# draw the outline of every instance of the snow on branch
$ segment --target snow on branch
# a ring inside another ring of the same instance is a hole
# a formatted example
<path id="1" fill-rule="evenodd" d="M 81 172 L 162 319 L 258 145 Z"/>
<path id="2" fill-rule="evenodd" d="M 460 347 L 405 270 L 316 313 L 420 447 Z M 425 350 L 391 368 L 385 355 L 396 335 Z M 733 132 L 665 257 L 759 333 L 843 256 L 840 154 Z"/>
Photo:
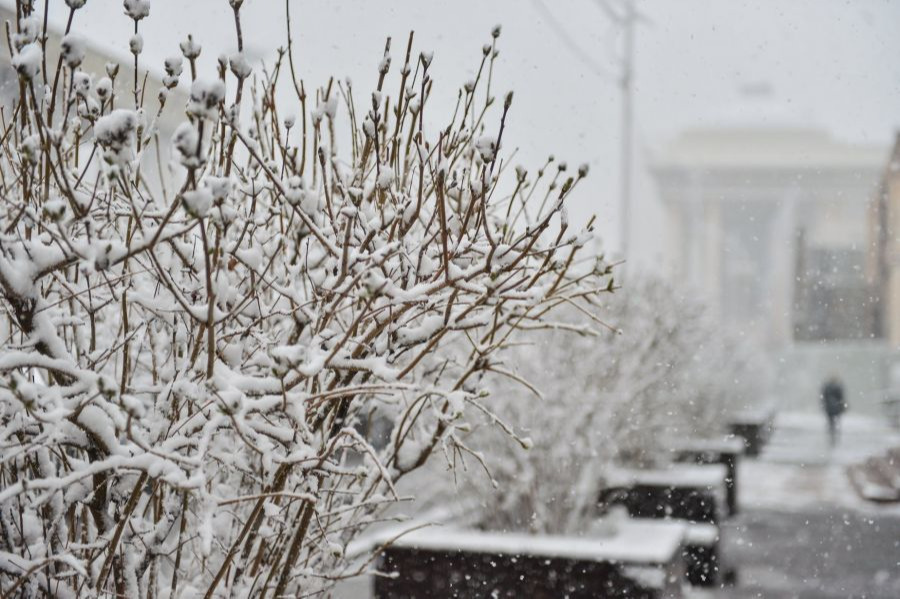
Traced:
<path id="1" fill-rule="evenodd" d="M 133 65 L 108 64 L 102 73 L 85 72 L 87 47 L 77 33 L 82 1 L 67 0 L 73 27 L 55 49 L 32 2 L 19 1 L 9 51 L 18 76 L 18 97 L 5 117 L 0 172 L 0 288 L 4 345 L 0 360 L 0 593 L 66 597 L 313 596 L 353 570 L 345 557 L 347 544 L 401 496 L 395 484 L 468 429 L 468 407 L 490 414 L 484 373 L 507 372 L 500 362 L 515 332 L 557 326 L 551 308 L 575 303 L 587 311 L 611 286 L 609 268 L 595 258 L 582 259 L 592 226 L 573 232 L 565 216 L 565 201 L 588 172 L 542 167 L 535 179 L 505 163 L 504 133 L 514 100 L 511 92 L 498 101 L 489 93 L 499 28 L 481 59 L 480 77 L 458 89 L 459 105 L 453 115 L 432 115 L 431 54 L 414 54 L 411 34 L 398 70 L 392 67 L 390 42 L 372 61 L 379 74 L 377 88 L 360 100 L 348 83 L 333 81 L 313 91 L 297 77 L 290 41 L 275 63 L 256 71 L 242 53 L 241 0 L 231 0 L 239 51 L 210 72 L 199 72 L 200 40 L 188 36 L 158 82 L 141 68 L 142 24 L 153 16 L 148 0 L 124 0 L 124 13 L 131 19 Z"/>

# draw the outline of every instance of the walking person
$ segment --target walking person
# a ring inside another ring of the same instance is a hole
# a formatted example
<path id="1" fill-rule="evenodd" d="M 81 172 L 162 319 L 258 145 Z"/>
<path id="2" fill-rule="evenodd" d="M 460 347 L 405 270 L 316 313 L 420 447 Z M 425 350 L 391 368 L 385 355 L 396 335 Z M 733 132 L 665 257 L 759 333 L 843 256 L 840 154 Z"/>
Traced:
<path id="1" fill-rule="evenodd" d="M 838 436 L 838 421 L 841 415 L 845 412 L 847 407 L 843 385 L 836 376 L 832 376 L 823 386 L 821 392 L 822 405 L 828 420 L 828 428 L 830 443 L 833 448 L 837 444 Z"/>

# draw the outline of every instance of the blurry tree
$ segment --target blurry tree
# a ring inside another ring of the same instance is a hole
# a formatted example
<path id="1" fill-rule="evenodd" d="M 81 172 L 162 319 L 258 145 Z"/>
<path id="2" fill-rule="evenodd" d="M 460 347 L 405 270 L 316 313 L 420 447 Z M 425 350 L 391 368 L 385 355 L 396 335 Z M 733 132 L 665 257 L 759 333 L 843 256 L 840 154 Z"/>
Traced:
<path id="1" fill-rule="evenodd" d="M 677 288 L 657 278 L 635 275 L 628 278 L 627 293 L 608 296 L 598 310 L 609 325 L 595 321 L 591 328 L 583 324 L 584 313 L 577 309 L 565 310 L 552 333 L 516 335 L 521 343 L 511 361 L 519 373 L 529 373 L 528 389 L 506 377 L 492 379 L 495 414 L 514 430 L 529 437 L 533 448 L 527 452 L 497 436 L 491 426 L 476 427 L 465 443 L 491 457 L 488 465 L 492 486 L 476 471 L 457 481 L 463 493 L 481 505 L 482 525 L 501 530 L 523 530 L 545 533 L 579 533 L 596 517 L 596 502 L 609 466 L 645 467 L 662 465 L 671 459 L 671 447 L 687 438 L 721 437 L 727 416 L 750 401 L 758 401 L 765 388 L 765 378 L 751 345 L 722 330 L 698 302 L 681 296 Z"/>

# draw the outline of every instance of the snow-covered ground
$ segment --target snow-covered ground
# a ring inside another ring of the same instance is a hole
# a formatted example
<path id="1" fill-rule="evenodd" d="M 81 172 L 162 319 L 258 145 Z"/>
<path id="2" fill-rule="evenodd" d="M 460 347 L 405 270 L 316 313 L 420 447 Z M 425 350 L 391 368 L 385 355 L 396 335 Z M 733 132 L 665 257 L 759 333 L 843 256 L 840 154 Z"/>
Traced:
<path id="1" fill-rule="evenodd" d="M 840 420 L 840 437 L 838 445 L 833 449 L 829 447 L 826 429 L 826 420 L 823 414 L 815 413 L 779 413 L 776 417 L 776 425 L 773 437 L 766 447 L 761 462 L 779 462 L 802 465 L 815 464 L 847 464 L 860 461 L 893 445 L 900 443 L 900 432 L 892 428 L 882 419 L 850 412 Z"/>
<path id="2" fill-rule="evenodd" d="M 890 447 L 900 445 L 900 432 L 890 428 L 882 421 L 864 416 L 848 414 L 841 423 L 841 433 L 838 445 L 834 449 L 829 446 L 824 415 L 785 413 L 777 416 L 773 437 L 758 460 L 743 459 L 739 466 L 739 502 L 742 510 L 767 509 L 782 511 L 801 511 L 816 507 L 828 506 L 870 513 L 900 514 L 900 506 L 882 506 L 861 499 L 855 492 L 846 475 L 846 466 L 883 452 Z"/>

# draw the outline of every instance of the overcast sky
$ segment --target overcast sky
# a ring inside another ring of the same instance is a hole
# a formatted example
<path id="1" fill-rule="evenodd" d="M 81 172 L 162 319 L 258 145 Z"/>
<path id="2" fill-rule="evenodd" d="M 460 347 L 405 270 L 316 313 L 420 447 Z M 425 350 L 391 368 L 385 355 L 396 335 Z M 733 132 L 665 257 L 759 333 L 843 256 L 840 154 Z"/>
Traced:
<path id="1" fill-rule="evenodd" d="M 590 162 L 593 174 L 574 200 L 572 221 L 596 213 L 608 247 L 616 247 L 619 99 L 615 76 L 621 35 L 594 0 L 291 0 L 299 63 L 308 87 L 326 82 L 329 76 L 351 77 L 360 93 L 373 85 L 385 36 L 393 36 L 395 65 L 410 30 L 415 30 L 417 49 L 433 50 L 436 104 L 452 107 L 457 87 L 473 75 L 493 25 L 503 24 L 495 90 L 516 90 L 506 149 L 521 148 L 516 161 L 534 167 L 551 152 L 574 163 Z M 636 90 L 637 150 L 641 157 L 679 131 L 734 112 L 741 84 L 765 82 L 772 86 L 776 102 L 786 112 L 850 140 L 887 144 L 900 124 L 900 2 L 884 0 L 638 0 L 639 9 L 646 17 L 637 34 Z M 192 32 L 203 44 L 205 59 L 236 49 L 228 0 L 153 0 L 150 18 L 142 23 L 148 61 L 179 53 L 176 43 Z M 245 34 L 254 55 L 268 58 L 284 40 L 284 3 L 278 0 L 245 0 Z M 129 25 L 120 0 L 90 0 L 75 25 L 95 41 L 127 52 Z M 645 183 L 638 188 L 644 206 L 652 204 L 653 187 Z M 52 0 L 54 21 L 64 20 L 65 4 L 60 0 Z"/>

